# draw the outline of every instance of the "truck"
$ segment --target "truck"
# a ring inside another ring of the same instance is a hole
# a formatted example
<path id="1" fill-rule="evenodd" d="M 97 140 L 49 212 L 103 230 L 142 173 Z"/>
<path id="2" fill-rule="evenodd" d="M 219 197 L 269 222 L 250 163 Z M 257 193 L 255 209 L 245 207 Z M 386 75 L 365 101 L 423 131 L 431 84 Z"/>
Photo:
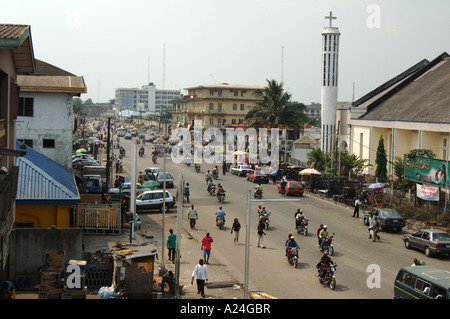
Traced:
<path id="1" fill-rule="evenodd" d="M 232 168 L 231 173 L 238 176 L 245 177 L 247 174 L 248 173 L 252 171 L 252 167 L 248 165 L 239 165 L 236 167 Z"/>

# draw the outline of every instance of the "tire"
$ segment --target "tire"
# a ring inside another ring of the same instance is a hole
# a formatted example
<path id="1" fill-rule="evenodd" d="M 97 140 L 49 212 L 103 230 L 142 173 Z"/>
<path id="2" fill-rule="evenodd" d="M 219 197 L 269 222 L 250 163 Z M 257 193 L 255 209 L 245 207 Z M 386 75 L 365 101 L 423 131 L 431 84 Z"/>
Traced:
<path id="1" fill-rule="evenodd" d="M 163 213 L 167 213 L 169 209 L 168 205 L 165 205 L 165 212 Z M 161 206 L 160 211 L 163 212 L 163 206 Z"/>
<path id="2" fill-rule="evenodd" d="M 331 256 L 333 256 L 334 250 L 335 249 L 331 246 L 329 246 L 328 249 L 328 254 Z"/>
<path id="3" fill-rule="evenodd" d="M 429 247 L 427 246 L 425 249 L 425 254 L 427 257 L 431 257 L 433 255 Z"/>
<path id="4" fill-rule="evenodd" d="M 296 258 L 293 263 L 294 268 L 297 268 L 298 262 L 298 261 Z"/>
<path id="5" fill-rule="evenodd" d="M 404 246 L 408 249 L 411 249 L 412 248 L 410 243 L 409 240 L 406 240 L 404 244 L 406 245 Z"/>
<path id="6" fill-rule="evenodd" d="M 308 231 L 306 228 L 303 232 L 304 236 L 307 236 L 308 235 Z"/>
<path id="7" fill-rule="evenodd" d="M 329 286 L 331 290 L 335 290 L 336 286 L 336 282 L 335 278 L 331 278 L 329 282 Z"/>

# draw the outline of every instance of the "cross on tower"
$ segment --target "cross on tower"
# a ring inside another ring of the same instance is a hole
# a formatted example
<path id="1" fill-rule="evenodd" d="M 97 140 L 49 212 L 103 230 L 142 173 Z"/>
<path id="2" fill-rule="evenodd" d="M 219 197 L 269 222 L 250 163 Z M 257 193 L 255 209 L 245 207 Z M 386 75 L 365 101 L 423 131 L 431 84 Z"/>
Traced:
<path id="1" fill-rule="evenodd" d="M 332 12 L 330 10 L 330 16 L 326 16 L 325 19 L 329 19 L 329 26 L 331 29 L 332 25 L 332 21 L 333 19 L 337 19 L 337 18 L 332 16 Z"/>

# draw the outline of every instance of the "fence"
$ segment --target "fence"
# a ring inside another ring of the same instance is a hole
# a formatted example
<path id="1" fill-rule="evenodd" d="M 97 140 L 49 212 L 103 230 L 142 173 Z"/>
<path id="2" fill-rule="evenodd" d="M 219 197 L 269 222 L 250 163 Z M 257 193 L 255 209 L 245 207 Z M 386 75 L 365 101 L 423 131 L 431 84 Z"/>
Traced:
<path id="1" fill-rule="evenodd" d="M 103 233 L 121 234 L 121 214 L 120 203 L 112 202 L 81 202 L 77 205 L 74 224 L 82 229 L 86 233 Z"/>

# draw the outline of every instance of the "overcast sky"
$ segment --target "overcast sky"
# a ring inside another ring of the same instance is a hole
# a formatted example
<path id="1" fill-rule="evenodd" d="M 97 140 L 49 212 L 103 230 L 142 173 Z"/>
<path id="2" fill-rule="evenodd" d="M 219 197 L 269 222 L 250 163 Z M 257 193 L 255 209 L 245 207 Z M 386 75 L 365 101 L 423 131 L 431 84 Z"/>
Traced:
<path id="1" fill-rule="evenodd" d="M 113 98 L 115 87 L 139 87 L 153 81 L 157 88 L 183 88 L 218 83 L 265 85 L 268 79 L 283 80 L 285 89 L 292 94 L 292 100 L 304 103 L 320 102 L 321 68 L 321 31 L 330 22 L 324 18 L 332 11 L 337 19 L 332 22 L 341 31 L 340 44 L 338 101 L 352 101 L 353 95 L 357 99 L 423 59 L 431 60 L 444 52 L 450 52 L 450 0 L 276 0 L 130 0 L 126 1 L 102 0 L 78 1 L 52 0 L 2 0 L 0 15 L 0 23 L 30 24 L 35 57 L 75 74 L 84 77 L 89 92 L 80 97 L 84 100 L 90 98 L 95 102 L 105 102 Z"/>

